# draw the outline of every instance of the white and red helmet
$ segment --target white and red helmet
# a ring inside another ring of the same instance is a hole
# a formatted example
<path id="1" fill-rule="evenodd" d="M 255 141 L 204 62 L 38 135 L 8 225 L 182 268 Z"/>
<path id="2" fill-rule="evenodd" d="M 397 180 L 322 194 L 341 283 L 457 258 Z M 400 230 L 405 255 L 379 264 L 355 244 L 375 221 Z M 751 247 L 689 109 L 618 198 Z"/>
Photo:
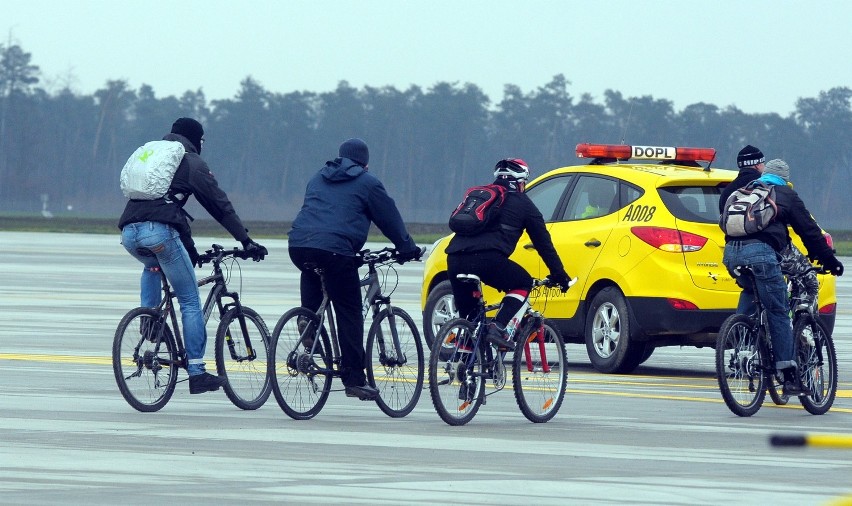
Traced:
<path id="1" fill-rule="evenodd" d="M 527 163 L 521 159 L 517 158 L 509 158 L 498 161 L 495 166 L 494 175 L 495 178 L 506 177 L 519 181 L 526 182 L 529 178 L 530 173 Z"/>

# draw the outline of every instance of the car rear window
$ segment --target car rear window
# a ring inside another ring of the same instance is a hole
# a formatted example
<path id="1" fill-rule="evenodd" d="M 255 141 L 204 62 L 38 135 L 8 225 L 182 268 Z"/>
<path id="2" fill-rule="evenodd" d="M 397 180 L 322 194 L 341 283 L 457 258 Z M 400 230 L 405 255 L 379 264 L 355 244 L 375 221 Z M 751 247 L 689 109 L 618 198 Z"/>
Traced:
<path id="1" fill-rule="evenodd" d="M 702 223 L 718 223 L 720 214 L 719 209 L 719 199 L 721 192 L 721 188 L 713 186 L 674 186 L 657 188 L 662 200 L 671 214 L 681 220 Z"/>

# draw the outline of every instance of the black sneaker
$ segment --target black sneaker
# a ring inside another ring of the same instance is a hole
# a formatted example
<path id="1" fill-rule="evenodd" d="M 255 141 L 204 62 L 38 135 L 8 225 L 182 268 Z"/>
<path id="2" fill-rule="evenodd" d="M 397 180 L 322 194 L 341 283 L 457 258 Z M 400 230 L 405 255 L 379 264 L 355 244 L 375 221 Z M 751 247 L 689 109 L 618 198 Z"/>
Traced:
<path id="1" fill-rule="evenodd" d="M 189 380 L 190 388 L 190 394 L 199 394 L 211 391 L 216 391 L 228 381 L 225 378 L 217 376 L 205 372 L 199 375 L 190 376 Z"/>
<path id="2" fill-rule="evenodd" d="M 499 329 L 497 325 L 491 322 L 488 326 L 486 336 L 485 335 L 486 340 L 497 347 L 512 350 L 515 348 L 515 344 L 503 330 Z"/>
<path id="3" fill-rule="evenodd" d="M 783 383 L 782 388 L 782 394 L 789 396 L 798 396 L 805 395 L 807 392 L 801 385 L 797 376 L 797 372 L 795 368 L 791 368 L 782 370 Z"/>
<path id="4" fill-rule="evenodd" d="M 378 397 L 379 391 L 375 388 L 369 385 L 365 385 L 359 386 L 345 386 L 345 392 L 348 397 L 356 397 L 362 400 L 374 400 Z"/>
<path id="5" fill-rule="evenodd" d="M 807 391 L 800 386 L 797 381 L 785 381 L 782 387 L 782 391 L 783 395 L 790 396 L 802 396 L 807 394 Z"/>
<path id="6" fill-rule="evenodd" d="M 476 391 L 476 385 L 474 381 L 464 382 L 460 385 L 459 392 L 458 396 L 459 400 L 466 401 L 472 401 Z"/>

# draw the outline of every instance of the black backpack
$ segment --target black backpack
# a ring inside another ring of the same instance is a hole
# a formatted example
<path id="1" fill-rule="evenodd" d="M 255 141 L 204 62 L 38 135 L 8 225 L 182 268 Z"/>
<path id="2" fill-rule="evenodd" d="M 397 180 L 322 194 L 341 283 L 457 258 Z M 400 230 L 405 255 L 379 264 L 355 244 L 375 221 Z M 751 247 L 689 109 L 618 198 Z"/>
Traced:
<path id="1" fill-rule="evenodd" d="M 775 202 L 775 185 L 768 185 L 760 181 L 756 180 L 738 189 L 731 194 L 722 208 L 719 225 L 726 235 L 733 237 L 743 237 L 761 231 L 773 221 L 777 214 L 777 206 Z"/>
<path id="2" fill-rule="evenodd" d="M 462 201 L 452 213 L 449 220 L 449 228 L 458 235 L 475 235 L 491 228 L 497 223 L 499 212 L 506 198 L 506 189 L 502 186 L 494 184 L 475 186 L 468 189 Z"/>

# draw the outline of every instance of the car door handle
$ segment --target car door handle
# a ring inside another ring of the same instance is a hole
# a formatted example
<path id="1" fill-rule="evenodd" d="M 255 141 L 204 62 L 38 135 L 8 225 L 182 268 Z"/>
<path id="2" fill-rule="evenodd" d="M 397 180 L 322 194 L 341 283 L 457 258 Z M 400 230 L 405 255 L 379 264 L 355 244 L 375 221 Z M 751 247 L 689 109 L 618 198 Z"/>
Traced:
<path id="1" fill-rule="evenodd" d="M 532 243 L 528 243 L 524 245 L 523 248 L 526 249 L 530 250 L 531 249 L 535 249 L 535 247 Z"/>
<path id="2" fill-rule="evenodd" d="M 587 246 L 594 247 L 599 247 L 601 244 L 600 240 L 592 239 L 588 241 L 587 240 L 584 244 Z"/>

